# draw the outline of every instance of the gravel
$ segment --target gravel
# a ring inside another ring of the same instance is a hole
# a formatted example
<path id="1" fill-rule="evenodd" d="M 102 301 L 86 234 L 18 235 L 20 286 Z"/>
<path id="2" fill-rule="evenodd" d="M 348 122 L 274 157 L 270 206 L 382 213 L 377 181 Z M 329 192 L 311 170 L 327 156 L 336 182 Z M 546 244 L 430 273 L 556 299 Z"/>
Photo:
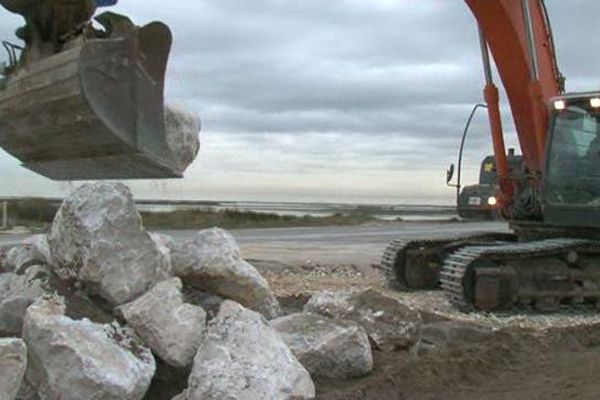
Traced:
<path id="1" fill-rule="evenodd" d="M 541 331 L 547 331 L 551 329 L 569 328 L 581 326 L 589 326 L 600 325 L 600 312 L 591 306 L 565 307 L 557 312 L 542 314 L 532 309 L 518 309 L 494 313 L 478 312 L 464 313 L 459 311 L 450 303 L 443 291 L 397 292 L 389 289 L 386 293 L 395 297 L 407 304 L 428 315 L 430 319 L 451 320 L 480 323 L 497 329 L 508 328 L 514 328 L 531 329 Z"/>

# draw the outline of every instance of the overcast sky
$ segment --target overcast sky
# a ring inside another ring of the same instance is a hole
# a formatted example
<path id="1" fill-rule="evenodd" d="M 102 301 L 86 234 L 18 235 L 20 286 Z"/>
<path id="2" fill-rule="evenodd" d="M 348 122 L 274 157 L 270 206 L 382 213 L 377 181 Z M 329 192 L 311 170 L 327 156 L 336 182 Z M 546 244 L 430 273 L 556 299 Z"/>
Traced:
<path id="1" fill-rule="evenodd" d="M 462 0 L 122 0 L 115 11 L 127 14 L 140 24 L 159 19 L 172 26 L 175 42 L 167 78 L 167 100 L 200 113 L 203 119 L 202 152 L 183 180 L 157 183 L 132 183 L 136 196 L 196 199 L 338 201 L 402 203 L 452 203 L 453 191 L 445 187 L 445 167 L 456 159 L 461 132 L 471 107 L 481 100 L 483 82 L 475 21 Z M 560 67 L 568 77 L 567 90 L 599 89 L 600 52 L 598 44 L 592 41 L 600 14 L 600 0 L 547 0 L 556 37 Z M 69 188 L 28 172 L 14 159 L 0 152 L 0 196 L 64 194 Z M 481 158 L 492 151 L 485 116 L 480 113 L 467 144 L 467 178 L 474 182 Z M 21 20 L 2 10 L 0 17 L 0 37 L 9 39 Z M 509 116 L 504 112 L 509 144 L 516 144 Z"/>

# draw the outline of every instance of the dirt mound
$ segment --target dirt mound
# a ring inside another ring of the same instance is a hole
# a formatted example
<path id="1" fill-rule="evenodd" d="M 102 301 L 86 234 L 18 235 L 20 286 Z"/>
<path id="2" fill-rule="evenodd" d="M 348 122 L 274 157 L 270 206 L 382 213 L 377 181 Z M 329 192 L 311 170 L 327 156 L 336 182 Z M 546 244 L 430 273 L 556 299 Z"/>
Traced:
<path id="1" fill-rule="evenodd" d="M 375 368 L 371 376 L 351 382 L 317 382 L 318 399 L 325 400 L 404 400 L 435 399 L 478 400 L 482 399 L 499 400 L 559 399 L 575 398 L 580 399 L 597 399 L 600 392 L 600 385 L 595 374 L 600 370 L 600 359 L 598 333 L 579 328 L 558 330 L 545 336 L 531 330 L 516 328 L 505 328 L 483 343 L 412 357 L 402 353 L 393 354 L 375 353 Z"/>

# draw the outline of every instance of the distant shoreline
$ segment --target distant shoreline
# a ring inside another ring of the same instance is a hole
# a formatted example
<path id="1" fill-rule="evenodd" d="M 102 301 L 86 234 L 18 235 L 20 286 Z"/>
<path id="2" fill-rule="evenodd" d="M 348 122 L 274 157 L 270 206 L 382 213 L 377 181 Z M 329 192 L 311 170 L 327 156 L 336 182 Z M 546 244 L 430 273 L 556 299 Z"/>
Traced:
<path id="1" fill-rule="evenodd" d="M 319 226 L 351 225 L 405 221 L 454 221 L 458 219 L 455 207 L 423 205 L 376 205 L 316 203 L 257 202 L 239 202 L 139 200 L 136 205 L 146 226 L 153 229 L 199 229 L 215 226 L 219 226 L 228 229 Z M 50 224 L 62 202 L 61 198 L 14 198 L 8 200 L 8 216 L 10 226 L 44 227 Z"/>

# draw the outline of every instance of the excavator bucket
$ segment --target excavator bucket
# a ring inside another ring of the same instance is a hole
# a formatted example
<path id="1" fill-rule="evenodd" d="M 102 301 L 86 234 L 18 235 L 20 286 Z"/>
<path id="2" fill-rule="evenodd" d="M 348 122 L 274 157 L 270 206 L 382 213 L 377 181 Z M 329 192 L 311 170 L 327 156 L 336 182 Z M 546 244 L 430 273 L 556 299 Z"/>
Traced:
<path id="1" fill-rule="evenodd" d="M 0 89 L 0 146 L 19 160 L 28 169 L 55 180 L 144 179 L 171 178 L 181 177 L 172 153 L 167 144 L 164 117 L 164 79 L 172 38 L 169 27 L 157 22 L 138 28 L 126 17 L 106 12 L 97 18 L 106 30 L 92 37 L 83 35 L 70 42 L 58 53 L 16 69 L 6 80 L 4 90 Z"/>

